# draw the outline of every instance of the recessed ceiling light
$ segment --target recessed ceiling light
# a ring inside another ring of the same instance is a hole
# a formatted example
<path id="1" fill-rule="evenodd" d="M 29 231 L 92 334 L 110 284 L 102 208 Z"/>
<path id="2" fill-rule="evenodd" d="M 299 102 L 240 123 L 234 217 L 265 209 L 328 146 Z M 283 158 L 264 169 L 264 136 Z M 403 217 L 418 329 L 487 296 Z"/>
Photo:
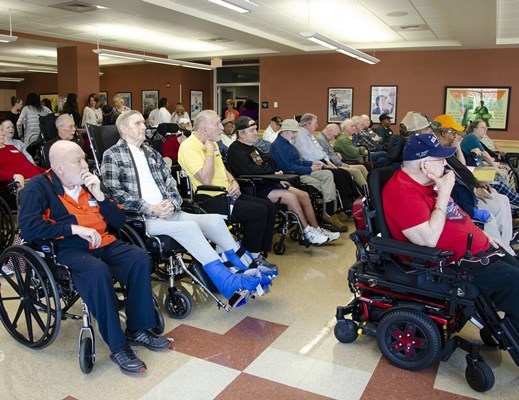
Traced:
<path id="1" fill-rule="evenodd" d="M 396 12 L 391 12 L 386 14 L 386 16 L 391 17 L 400 17 L 407 16 L 408 14 L 408 12 L 400 11 L 394 11 Z"/>

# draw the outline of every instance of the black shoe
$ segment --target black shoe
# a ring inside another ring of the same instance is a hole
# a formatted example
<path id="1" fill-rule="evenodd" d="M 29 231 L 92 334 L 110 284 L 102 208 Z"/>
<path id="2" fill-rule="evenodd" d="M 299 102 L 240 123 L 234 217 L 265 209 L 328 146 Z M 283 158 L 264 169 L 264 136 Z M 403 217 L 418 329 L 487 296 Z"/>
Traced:
<path id="1" fill-rule="evenodd" d="M 141 330 L 131 333 L 127 329 L 125 335 L 130 344 L 134 345 L 138 345 L 145 346 L 149 349 L 154 351 L 158 351 L 165 350 L 169 349 L 171 344 L 171 340 L 155 334 L 148 330 Z"/>
<path id="2" fill-rule="evenodd" d="M 134 352 L 128 344 L 126 344 L 115 351 L 109 356 L 114 363 L 118 364 L 122 372 L 130 374 L 137 374 L 145 372 L 147 368 L 144 362 L 138 358 Z"/>
<path id="3" fill-rule="evenodd" d="M 269 263 L 262 255 L 258 255 L 258 257 L 253 260 L 249 266 L 249 268 L 253 268 L 264 267 L 268 268 L 274 271 L 278 271 L 278 266 L 275 264 Z"/>

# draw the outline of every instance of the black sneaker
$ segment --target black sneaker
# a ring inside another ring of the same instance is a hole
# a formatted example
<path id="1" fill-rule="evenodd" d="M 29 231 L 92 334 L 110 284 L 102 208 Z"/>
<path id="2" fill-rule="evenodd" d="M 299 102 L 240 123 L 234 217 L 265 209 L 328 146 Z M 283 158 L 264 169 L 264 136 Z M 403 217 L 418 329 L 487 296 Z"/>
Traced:
<path id="1" fill-rule="evenodd" d="M 138 358 L 134 352 L 129 345 L 130 344 L 126 344 L 115 351 L 109 356 L 114 363 L 118 364 L 122 372 L 130 374 L 137 374 L 145 372 L 147 368 L 144 362 Z"/>
<path id="2" fill-rule="evenodd" d="M 130 344 L 134 345 L 138 345 L 145 346 L 149 349 L 154 351 L 158 351 L 165 350 L 169 349 L 171 344 L 171 340 L 155 334 L 148 330 L 141 330 L 131 333 L 127 329 L 125 335 Z"/>

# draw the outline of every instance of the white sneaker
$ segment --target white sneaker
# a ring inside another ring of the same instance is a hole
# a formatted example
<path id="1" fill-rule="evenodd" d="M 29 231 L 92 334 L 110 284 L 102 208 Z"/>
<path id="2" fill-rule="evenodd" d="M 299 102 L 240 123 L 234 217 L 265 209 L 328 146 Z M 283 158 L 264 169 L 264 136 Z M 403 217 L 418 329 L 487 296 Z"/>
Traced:
<path id="1" fill-rule="evenodd" d="M 329 241 L 328 237 L 312 227 L 308 226 L 304 233 L 305 238 L 309 241 L 310 244 L 314 245 L 319 246 Z"/>
<path id="2" fill-rule="evenodd" d="M 340 238 L 340 233 L 338 232 L 332 232 L 328 230 L 321 227 L 316 227 L 318 228 L 312 228 L 318 230 L 320 233 L 328 237 L 329 241 L 334 241 Z"/>
<path id="3" fill-rule="evenodd" d="M 14 274 L 14 271 L 10 270 L 7 265 L 4 264 L 1 268 L 2 272 L 5 276 L 9 276 Z"/>

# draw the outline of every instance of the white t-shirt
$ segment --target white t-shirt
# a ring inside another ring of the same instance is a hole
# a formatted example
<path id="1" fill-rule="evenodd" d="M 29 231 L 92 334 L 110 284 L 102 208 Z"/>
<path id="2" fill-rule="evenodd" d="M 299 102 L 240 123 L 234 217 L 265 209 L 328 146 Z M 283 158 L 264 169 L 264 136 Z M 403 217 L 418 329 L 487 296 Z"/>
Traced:
<path id="1" fill-rule="evenodd" d="M 157 121 L 158 124 L 163 123 L 170 123 L 171 119 L 171 115 L 167 109 L 165 108 L 167 107 L 161 107 L 159 110 L 158 123 Z"/>
<path id="2" fill-rule="evenodd" d="M 270 125 L 269 125 L 267 129 L 263 132 L 262 139 L 271 143 L 277 138 L 278 134 L 278 132 L 275 132 Z"/>
<path id="3" fill-rule="evenodd" d="M 152 175 L 143 150 L 138 148 L 134 145 L 128 144 L 130 150 L 135 161 L 138 174 L 142 198 L 151 205 L 159 203 L 164 199 Z"/>

